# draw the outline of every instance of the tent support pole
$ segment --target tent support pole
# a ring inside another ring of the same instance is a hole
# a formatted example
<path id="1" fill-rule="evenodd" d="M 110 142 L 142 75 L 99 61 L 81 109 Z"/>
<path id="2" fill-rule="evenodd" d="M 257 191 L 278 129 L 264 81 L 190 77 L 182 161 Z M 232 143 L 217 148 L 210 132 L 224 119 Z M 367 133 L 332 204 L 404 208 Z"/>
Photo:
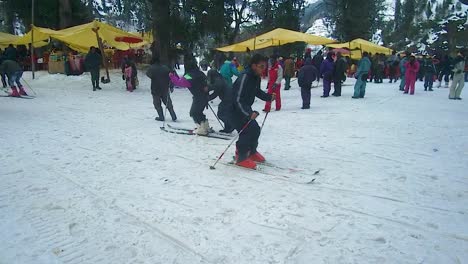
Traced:
<path id="1" fill-rule="evenodd" d="M 106 82 L 110 82 L 109 71 L 108 69 L 107 60 L 105 55 L 105 51 L 103 46 L 102 41 L 99 35 L 98 30 L 99 32 L 99 27 L 97 28 L 93 28 L 93 32 L 94 31 L 96 35 L 99 48 L 101 51 L 102 60 L 105 68 L 107 78 Z"/>
<path id="2" fill-rule="evenodd" d="M 32 4 L 31 19 L 31 44 L 30 49 L 31 63 L 32 79 L 35 79 L 35 70 L 34 51 L 34 0 L 32 0 Z"/>

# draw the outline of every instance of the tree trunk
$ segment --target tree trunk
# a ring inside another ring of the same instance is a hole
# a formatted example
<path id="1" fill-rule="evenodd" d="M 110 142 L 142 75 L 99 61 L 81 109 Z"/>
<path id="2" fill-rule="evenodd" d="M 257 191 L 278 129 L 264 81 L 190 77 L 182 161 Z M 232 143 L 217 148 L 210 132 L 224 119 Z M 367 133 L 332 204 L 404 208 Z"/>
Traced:
<path id="1" fill-rule="evenodd" d="M 169 57 L 170 45 L 171 41 L 170 36 L 170 0 L 153 0 L 153 16 L 154 20 L 153 29 L 153 37 L 155 42 L 153 46 L 153 57 L 159 55 L 160 60 L 161 64 L 169 65 L 171 69 L 172 64 Z"/>
<path id="2" fill-rule="evenodd" d="M 70 0 L 58 0 L 59 10 L 59 28 L 62 29 L 69 27 L 71 24 L 72 11 L 71 8 Z"/>

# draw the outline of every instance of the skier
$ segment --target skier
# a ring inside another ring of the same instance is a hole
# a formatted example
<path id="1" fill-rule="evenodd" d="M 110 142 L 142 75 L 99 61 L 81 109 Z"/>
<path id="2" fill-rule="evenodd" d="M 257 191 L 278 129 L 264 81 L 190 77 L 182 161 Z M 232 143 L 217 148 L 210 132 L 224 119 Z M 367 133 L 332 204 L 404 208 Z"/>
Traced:
<path id="1" fill-rule="evenodd" d="M 90 47 L 89 53 L 86 55 L 84 63 L 87 69 L 91 74 L 91 78 L 93 89 L 93 91 L 96 91 L 96 89 L 102 90 L 99 86 L 99 83 L 100 67 L 102 59 L 101 54 L 97 53 L 96 49 L 93 45 L 92 47 Z"/>
<path id="2" fill-rule="evenodd" d="M 196 124 L 197 129 L 193 132 L 199 135 L 208 135 L 211 129 L 208 121 L 205 116 L 203 112 L 205 108 L 208 104 L 208 91 L 207 80 L 206 76 L 199 68 L 195 59 L 190 53 L 189 55 L 185 56 L 184 67 L 185 65 L 185 73 L 183 77 L 179 77 L 172 73 L 169 75 L 172 83 L 176 86 L 181 87 L 187 87 L 193 95 L 193 99 L 192 104 L 190 111 L 190 115 L 193 119 Z"/>
<path id="3" fill-rule="evenodd" d="M 301 88 L 302 106 L 301 110 L 302 109 L 310 109 L 311 89 L 312 83 L 317 79 L 318 75 L 318 71 L 314 65 L 313 66 L 312 61 L 311 59 L 307 59 L 304 66 L 299 70 L 298 77 L 298 83 Z"/>
<path id="4" fill-rule="evenodd" d="M 333 58 L 334 54 L 333 52 L 328 52 L 325 60 L 321 63 L 320 68 L 320 75 L 322 76 L 323 80 L 323 95 L 320 97 L 324 98 L 329 97 L 329 95 L 331 88 L 331 83 L 333 80 L 334 62 Z"/>
<path id="5" fill-rule="evenodd" d="M 408 62 L 410 54 L 409 51 L 405 51 L 405 56 L 404 58 L 400 60 L 399 65 L 401 77 L 400 86 L 399 84 L 399 89 L 400 91 L 404 91 L 405 83 L 405 75 L 406 69 L 405 65 L 407 61 Z"/>
<path id="6" fill-rule="evenodd" d="M 416 59 L 414 54 L 412 54 L 409 59 L 409 61 L 405 63 L 406 72 L 405 73 L 405 89 L 404 94 L 408 94 L 408 90 L 412 96 L 413 95 L 415 91 L 415 83 L 417 79 L 417 75 L 420 67 L 419 63 Z"/>
<path id="7" fill-rule="evenodd" d="M 337 97 L 341 96 L 341 93 L 342 83 L 345 78 L 345 72 L 347 67 L 347 63 L 346 58 L 342 57 L 341 52 L 337 52 L 336 57 L 335 65 L 333 74 L 334 90 L 333 94 L 332 95 Z"/>
<path id="8" fill-rule="evenodd" d="M 221 74 L 226 81 L 226 83 L 230 86 L 228 87 L 232 87 L 232 77 L 235 76 L 239 76 L 239 71 L 238 71 L 234 61 L 233 59 L 232 61 L 226 60 L 222 66 L 221 65 L 220 72 Z"/>
<path id="9" fill-rule="evenodd" d="M 266 64 L 267 59 L 259 54 L 253 55 L 249 66 L 233 84 L 233 123 L 239 133 L 239 138 L 236 144 L 236 165 L 252 169 L 256 169 L 256 162 L 264 162 L 265 158 L 257 150 L 258 140 L 260 133 L 260 128 L 256 120 L 259 113 L 251 109 L 256 96 L 265 101 L 271 101 L 275 99 L 275 94 L 268 94 L 261 90 L 260 86 L 261 82 L 261 76 Z"/>
<path id="10" fill-rule="evenodd" d="M 460 97 L 462 90 L 464 86 L 464 74 L 465 62 L 464 53 L 463 51 L 459 51 L 459 52 L 454 60 L 454 68 L 453 70 L 454 74 L 452 83 L 450 89 L 449 99 L 452 99 L 461 100 L 461 97 Z"/>
<path id="11" fill-rule="evenodd" d="M 357 80 L 354 87 L 354 95 L 351 97 L 355 99 L 360 98 L 364 98 L 368 74 L 371 66 L 371 62 L 369 58 L 368 59 L 369 54 L 367 52 L 363 52 L 362 57 L 358 64 L 358 67 L 356 75 Z"/>
<path id="12" fill-rule="evenodd" d="M 281 109 L 281 98 L 280 93 L 281 87 L 281 83 L 283 76 L 283 69 L 280 64 L 278 59 L 277 58 L 275 54 L 271 59 L 272 65 L 269 70 L 268 73 L 268 94 L 273 94 L 274 92 L 276 97 L 275 106 L 275 110 L 278 111 Z M 271 109 L 271 101 L 267 100 L 265 104 L 263 111 L 268 113 Z"/>
<path id="13" fill-rule="evenodd" d="M 8 78 L 8 84 L 9 84 L 12 91 L 13 92 L 9 95 L 15 97 L 19 97 L 22 95 L 28 96 L 24 89 L 22 84 L 20 82 L 23 72 L 20 65 L 15 61 L 11 60 L 4 60 L 0 66 L 0 73 L 5 74 Z M 15 82 L 18 86 L 19 90 L 19 93 L 15 85 Z"/>
<path id="14" fill-rule="evenodd" d="M 285 89 L 285 90 L 289 90 L 291 88 L 290 83 L 291 78 L 294 77 L 295 73 L 293 56 L 289 56 L 284 62 L 285 67 L 284 68 Z"/>
<path id="15" fill-rule="evenodd" d="M 170 70 L 167 66 L 160 64 L 160 59 L 158 55 L 154 55 L 153 62 L 145 74 L 151 79 L 151 92 L 153 100 L 153 104 L 159 116 L 154 119 L 160 121 L 164 121 L 165 117 L 163 113 L 161 102 L 165 104 L 170 114 L 173 121 L 177 121 L 177 117 L 174 111 L 172 102 L 169 90 L 170 80 L 169 76 Z"/>
<path id="16" fill-rule="evenodd" d="M 425 75 L 424 76 L 424 91 L 428 91 L 426 90 L 432 91 L 434 76 L 436 74 L 436 70 L 434 62 L 432 58 L 431 57 L 427 57 L 424 61 L 422 67 L 420 68 L 424 68 L 423 71 Z"/>
<path id="17" fill-rule="evenodd" d="M 223 129 L 218 132 L 230 133 L 234 130 L 234 126 L 232 124 L 232 119 L 231 115 L 232 109 L 232 87 L 229 87 L 225 80 L 220 73 L 213 69 L 210 69 L 207 74 L 207 81 L 210 92 L 212 89 L 213 93 L 209 97 L 209 101 L 213 100 L 214 98 L 219 97 L 221 101 L 218 107 L 217 116 L 218 114 L 219 119 L 223 121 L 224 125 L 224 129 Z"/>

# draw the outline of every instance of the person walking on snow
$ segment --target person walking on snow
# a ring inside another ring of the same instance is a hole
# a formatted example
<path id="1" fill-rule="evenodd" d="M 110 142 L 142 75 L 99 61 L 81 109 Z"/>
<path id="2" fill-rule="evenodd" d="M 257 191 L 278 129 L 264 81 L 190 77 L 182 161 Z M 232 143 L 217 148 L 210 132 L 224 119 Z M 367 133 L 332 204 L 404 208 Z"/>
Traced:
<path id="1" fill-rule="evenodd" d="M 407 61 L 408 62 L 410 54 L 408 51 L 405 51 L 405 56 L 404 58 L 400 60 L 399 65 L 401 77 L 400 86 L 399 84 L 399 89 L 400 91 L 404 91 L 405 83 L 405 75 L 406 69 L 405 65 Z"/>
<path id="2" fill-rule="evenodd" d="M 4 74 L 7 76 L 8 80 L 8 84 L 9 84 L 12 91 L 13 92 L 9 95 L 15 97 L 21 97 L 19 96 L 24 95 L 26 96 L 27 94 L 24 89 L 22 84 L 20 82 L 23 72 L 21 67 L 16 61 L 10 60 L 5 60 L 1 63 L 0 68 L 0 73 Z M 19 93 L 15 85 L 15 83 L 17 84 L 19 91 Z"/>
<path id="3" fill-rule="evenodd" d="M 398 58 L 396 54 L 396 51 L 392 51 L 392 55 L 387 59 L 387 63 L 389 70 L 389 83 L 393 83 L 391 82 L 394 81 L 396 82 L 397 79 L 396 74 L 396 70 L 398 66 L 399 60 L 398 62 Z"/>
<path id="4" fill-rule="evenodd" d="M 233 124 L 239 133 L 239 138 L 236 144 L 236 165 L 252 169 L 256 169 L 256 162 L 264 162 L 265 158 L 257 150 L 258 144 L 258 140 L 261 131 L 256 119 L 259 113 L 251 109 L 256 96 L 265 101 L 271 101 L 275 99 L 275 94 L 268 94 L 261 90 L 261 76 L 266 64 L 267 59 L 259 54 L 253 55 L 249 66 L 233 84 L 233 109 L 232 116 Z"/>
<path id="5" fill-rule="evenodd" d="M 417 79 L 417 75 L 420 67 L 419 63 L 416 59 L 414 55 L 412 54 L 409 59 L 409 61 L 405 63 L 406 72 L 405 73 L 405 89 L 404 94 L 408 94 L 408 92 L 412 95 L 414 94 L 415 90 L 415 83 Z"/>
<path id="6" fill-rule="evenodd" d="M 153 60 L 153 64 L 148 68 L 146 74 L 151 80 L 151 93 L 153 100 L 153 104 L 159 116 L 154 119 L 160 121 L 164 121 L 165 118 L 161 102 L 165 104 L 170 114 L 173 121 L 176 121 L 177 119 L 170 96 L 170 77 L 169 79 L 170 69 L 166 66 L 160 64 L 160 60 L 159 56 L 155 55 Z"/>
<path id="7" fill-rule="evenodd" d="M 93 47 L 90 47 L 89 53 L 86 55 L 84 63 L 86 67 L 86 68 L 91 74 L 91 78 L 93 89 L 93 91 L 96 91 L 96 89 L 102 90 L 99 86 L 100 65 L 101 65 L 102 58 L 100 54 L 96 52 L 96 48 L 92 46 Z"/>
<path id="8" fill-rule="evenodd" d="M 465 63 L 464 52 L 460 51 L 454 61 L 454 68 L 453 70 L 454 74 L 452 83 L 450 87 L 449 99 L 454 99 L 459 100 L 463 99 L 460 96 L 462 91 L 464 87 L 464 75 Z"/>
<path id="9" fill-rule="evenodd" d="M 329 95 L 331 88 L 331 83 L 333 80 L 334 62 L 333 58 L 334 54 L 333 52 L 328 52 L 325 60 L 321 63 L 320 68 L 320 75 L 322 76 L 323 80 L 323 95 L 320 97 L 324 98 L 329 97 Z"/>
<path id="10" fill-rule="evenodd" d="M 311 93 L 312 83 L 317 79 L 318 75 L 318 71 L 314 65 L 313 66 L 312 61 L 311 59 L 307 59 L 304 66 L 299 70 L 298 77 L 298 83 L 301 88 L 302 106 L 301 110 L 302 109 L 310 109 L 310 105 Z"/>
<path id="11" fill-rule="evenodd" d="M 354 88 L 354 93 L 352 97 L 353 98 L 355 99 L 360 98 L 364 98 L 365 94 L 366 85 L 369 71 L 371 67 L 371 62 L 369 58 L 369 54 L 367 52 L 363 52 L 362 57 L 358 64 L 358 68 L 356 74 L 357 81 L 356 82 Z"/>
<path id="12" fill-rule="evenodd" d="M 235 76 L 239 76 L 240 73 L 239 72 L 233 59 L 232 61 L 226 60 L 220 69 L 220 73 L 226 81 L 229 87 L 232 87 L 232 77 Z"/>
<path id="13" fill-rule="evenodd" d="M 195 59 L 192 54 L 185 57 L 185 75 L 181 78 L 172 73 L 169 75 L 172 83 L 176 86 L 181 87 L 187 87 L 193 95 L 193 99 L 190 111 L 190 115 L 193 119 L 197 127 L 194 133 L 201 135 L 208 135 L 211 129 L 208 121 L 205 116 L 203 112 L 205 108 L 208 104 L 208 91 L 207 80 L 206 76 L 199 68 Z"/>
<path id="14" fill-rule="evenodd" d="M 272 56 L 272 65 L 269 70 L 268 73 L 268 89 L 267 93 L 270 94 L 275 94 L 275 110 L 278 111 L 281 109 L 281 98 L 280 94 L 281 86 L 281 82 L 283 78 L 283 69 L 279 63 L 279 61 L 276 56 Z M 271 101 L 267 100 L 265 104 L 263 111 L 268 113 L 271 109 Z"/>
<path id="15" fill-rule="evenodd" d="M 342 83 L 345 78 L 345 72 L 347 67 L 347 63 L 346 58 L 342 57 L 341 52 L 337 52 L 336 57 L 335 65 L 333 75 L 334 91 L 332 95 L 337 97 L 341 96 L 342 84 Z"/>
<path id="16" fill-rule="evenodd" d="M 432 91 L 434 76 L 436 73 L 436 68 L 433 59 L 430 57 L 426 57 L 426 58 L 423 63 L 422 67 L 424 72 L 424 91 L 428 91 L 426 90 Z"/>
<path id="17" fill-rule="evenodd" d="M 288 90 L 291 88 L 290 83 L 292 77 L 294 77 L 295 73 L 295 71 L 294 66 L 295 68 L 294 62 L 292 56 L 289 56 L 284 62 L 284 72 L 285 86 L 284 90 Z"/>

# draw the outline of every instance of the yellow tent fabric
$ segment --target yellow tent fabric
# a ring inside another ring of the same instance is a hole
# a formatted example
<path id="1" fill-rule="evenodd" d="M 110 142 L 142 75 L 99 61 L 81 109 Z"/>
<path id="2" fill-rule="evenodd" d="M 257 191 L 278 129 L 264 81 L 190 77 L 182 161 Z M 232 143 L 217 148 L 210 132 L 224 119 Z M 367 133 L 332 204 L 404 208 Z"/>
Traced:
<path id="1" fill-rule="evenodd" d="M 361 52 L 368 51 L 366 52 L 375 53 L 382 53 L 387 55 L 391 55 L 393 50 L 389 48 L 384 47 L 362 39 L 358 38 L 349 42 L 336 44 L 330 44 L 326 45 L 327 47 L 336 48 L 347 48 L 351 50 L 351 58 L 355 59 L 359 59 L 361 56 Z"/>
<path id="2" fill-rule="evenodd" d="M 6 47 L 10 44 L 14 44 L 20 37 L 20 36 L 13 35 L 11 34 L 0 32 L 0 48 L 2 48 L 2 49 Z"/>
<path id="3" fill-rule="evenodd" d="M 93 29 L 97 29 L 100 37 L 104 45 L 108 47 L 113 47 L 120 50 L 127 50 L 134 47 L 139 47 L 148 44 L 148 42 L 143 40 L 141 43 L 131 44 L 116 41 L 115 37 L 133 37 L 142 38 L 139 36 L 119 29 L 110 25 L 98 21 L 94 21 L 89 23 L 65 29 L 58 31 L 59 34 L 54 36 L 53 37 L 67 44 L 72 49 L 82 52 L 87 52 L 91 46 L 99 47 L 98 46 L 96 35 Z"/>
<path id="4" fill-rule="evenodd" d="M 276 28 L 276 29 L 247 40 L 231 45 L 216 49 L 223 52 L 245 52 L 248 47 L 251 50 L 256 50 L 274 46 L 279 46 L 285 44 L 296 42 L 305 42 L 312 45 L 322 45 L 337 42 L 334 40 L 323 37 L 313 35 L 281 28 Z"/>

